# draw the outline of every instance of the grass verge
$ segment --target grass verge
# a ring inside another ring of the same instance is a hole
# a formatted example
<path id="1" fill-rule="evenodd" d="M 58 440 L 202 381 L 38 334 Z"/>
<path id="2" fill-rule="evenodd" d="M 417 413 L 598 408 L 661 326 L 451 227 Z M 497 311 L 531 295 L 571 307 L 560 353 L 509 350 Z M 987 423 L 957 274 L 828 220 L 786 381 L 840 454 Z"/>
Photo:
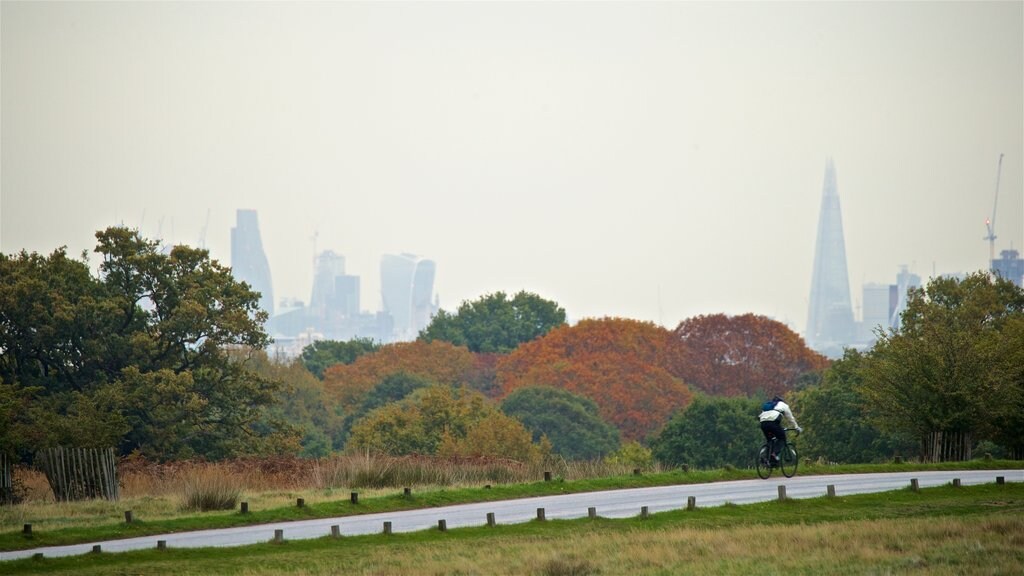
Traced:
<path id="1" fill-rule="evenodd" d="M 883 493 L 671 511 L 629 520 L 582 519 L 410 533 L 307 540 L 233 548 L 149 551 L 8 562 L 3 565 L 5 574 L 215 574 L 257 576 L 268 574 L 500 574 L 579 575 L 602 574 L 854 574 L 877 573 L 980 574 L 1015 574 L 1024 563 L 1024 484 L 953 486 Z M 773 560 L 765 565 L 766 552 Z"/>

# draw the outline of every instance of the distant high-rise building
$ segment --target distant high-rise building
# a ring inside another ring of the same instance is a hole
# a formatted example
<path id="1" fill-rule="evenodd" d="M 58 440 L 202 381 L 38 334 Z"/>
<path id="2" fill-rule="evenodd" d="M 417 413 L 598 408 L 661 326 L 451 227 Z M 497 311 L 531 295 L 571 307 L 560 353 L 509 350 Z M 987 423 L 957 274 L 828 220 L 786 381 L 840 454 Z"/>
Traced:
<path id="1" fill-rule="evenodd" d="M 901 316 L 906 309 L 908 301 L 908 292 L 913 288 L 917 288 L 921 286 L 921 276 L 911 273 L 906 266 L 902 266 L 900 271 L 897 275 L 897 283 L 895 286 L 895 303 L 890 318 L 890 326 L 895 329 L 900 329 L 902 320 Z"/>
<path id="2" fill-rule="evenodd" d="M 850 295 L 840 203 L 837 191 L 835 170 L 833 162 L 829 157 L 826 167 L 812 276 L 807 330 L 805 336 L 808 346 L 824 354 L 835 357 L 841 355 L 843 348 L 855 340 L 855 328 Z"/>
<path id="3" fill-rule="evenodd" d="M 327 319 L 335 293 L 336 278 L 345 275 L 345 257 L 330 250 L 325 250 L 317 256 L 312 292 L 310 302 L 310 314 L 319 319 Z"/>
<path id="4" fill-rule="evenodd" d="M 1011 281 L 1019 287 L 1024 287 L 1024 259 L 1020 259 L 1020 253 L 1016 250 L 1011 249 L 1001 251 L 999 259 L 994 259 L 991 263 L 993 272 L 1003 278 Z"/>
<path id="5" fill-rule="evenodd" d="M 232 273 L 235 279 L 246 283 L 255 291 L 260 293 L 259 307 L 273 317 L 274 312 L 274 301 L 270 268 L 262 244 L 258 223 L 256 210 L 238 209 L 236 216 L 236 226 L 231 231 L 231 253 Z"/>
<path id="6" fill-rule="evenodd" d="M 893 297 L 895 293 L 894 285 L 872 283 L 863 285 L 862 295 L 863 301 L 861 329 L 857 341 L 868 343 L 874 340 L 874 335 L 878 329 L 888 330 L 890 326 L 890 320 L 894 306 Z"/>
<path id="7" fill-rule="evenodd" d="M 384 311 L 392 317 L 395 336 L 399 340 L 411 340 L 429 324 L 431 318 L 436 311 L 432 302 L 434 278 L 436 267 L 434 262 L 411 254 L 384 255 L 381 260 L 381 289 Z"/>

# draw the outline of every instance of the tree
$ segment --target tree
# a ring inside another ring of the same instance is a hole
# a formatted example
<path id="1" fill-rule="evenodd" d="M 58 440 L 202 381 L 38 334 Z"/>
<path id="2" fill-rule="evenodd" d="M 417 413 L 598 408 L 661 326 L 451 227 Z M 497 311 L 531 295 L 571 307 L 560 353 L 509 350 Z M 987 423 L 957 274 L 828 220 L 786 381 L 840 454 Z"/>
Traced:
<path id="1" fill-rule="evenodd" d="M 97 232 L 97 252 L 101 257 L 99 279 L 92 276 L 85 261 L 69 259 L 63 248 L 44 258 L 38 254 L 0 255 L 0 380 L 31 395 L 33 406 L 46 407 L 32 413 L 33 438 L 42 443 L 74 446 L 116 443 L 122 453 L 137 451 L 158 458 L 195 454 L 213 457 L 263 450 L 289 434 L 288 429 L 276 426 L 256 430 L 280 383 L 256 377 L 234 354 L 265 347 L 268 340 L 261 326 L 267 315 L 258 309 L 258 295 L 232 278 L 230 270 L 209 259 L 207 252 L 179 245 L 163 254 L 156 243 L 142 238 L 137 231 L 116 227 Z"/>
<path id="2" fill-rule="evenodd" d="M 507 353 L 522 343 L 530 341 L 565 323 L 565 311 L 554 302 L 546 300 L 535 294 L 519 291 L 511 300 L 501 291 L 486 295 L 473 302 L 464 301 L 453 315 L 441 309 L 419 336 L 424 341 L 444 340 L 458 346 L 467 346 L 470 351 L 480 353 Z"/>
<path id="3" fill-rule="evenodd" d="M 727 466 L 745 467 L 752 464 L 756 450 L 764 440 L 756 418 L 760 410 L 760 401 L 746 398 L 733 398 L 698 395 L 688 407 L 673 417 L 651 444 L 654 457 L 664 463 L 672 465 L 686 464 L 703 468 Z"/>
<path id="4" fill-rule="evenodd" d="M 963 279 L 935 278 L 926 287 L 910 290 L 899 330 L 882 334 L 867 356 L 861 393 L 871 402 L 878 424 L 886 430 L 909 434 L 920 442 L 923 459 L 935 461 L 970 458 L 974 441 L 999 437 L 1002 423 L 1009 421 L 1024 407 L 1020 351 L 1024 346 L 1024 333 L 1018 328 L 1024 311 L 1024 290 L 1006 280 L 983 273 L 975 273 Z"/>
<path id="5" fill-rule="evenodd" d="M 691 391 L 663 368 L 664 350 L 668 332 L 652 323 L 616 318 L 582 320 L 575 326 L 563 326 L 536 340 L 522 345 L 499 362 L 497 369 L 498 380 L 504 394 L 529 386 L 547 386 L 562 389 L 589 398 L 598 404 L 601 417 L 618 428 L 624 440 L 642 440 L 662 426 L 674 411 L 685 406 L 691 399 Z"/>
<path id="6" fill-rule="evenodd" d="M 692 386 L 712 395 L 743 396 L 783 394 L 795 388 L 803 373 L 823 370 L 829 364 L 826 358 L 807 348 L 802 338 L 783 324 L 765 317 L 752 314 L 733 316 L 713 314 L 683 320 L 675 330 L 668 349 L 668 364 L 670 372 Z"/>
<path id="7" fill-rule="evenodd" d="M 252 356 L 252 369 L 262 377 L 283 383 L 277 395 L 277 401 L 268 413 L 269 418 L 281 421 L 297 430 L 301 435 L 297 452 L 303 457 L 324 457 L 343 447 L 346 434 L 344 426 L 344 415 L 339 406 L 329 398 L 325 391 L 323 383 L 308 370 L 300 358 L 288 360 L 271 359 L 264 352 Z"/>
<path id="8" fill-rule="evenodd" d="M 304 347 L 301 354 L 301 361 L 306 368 L 319 379 L 323 379 L 325 370 L 329 367 L 338 364 L 351 364 L 362 355 L 372 353 L 380 348 L 379 344 L 368 338 L 355 338 L 348 341 L 335 341 L 331 340 L 317 341 Z"/>
<path id="9" fill-rule="evenodd" d="M 863 381 L 864 355 L 852 349 L 847 349 L 842 359 L 834 361 L 824 373 L 821 384 L 795 393 L 792 405 L 799 408 L 799 421 L 809 434 L 801 440 L 801 454 L 807 457 L 842 463 L 861 463 L 886 461 L 897 455 L 913 453 L 915 446 L 904 437 L 881 431 L 873 424 L 873 407 L 860 391 Z"/>
<path id="10" fill-rule="evenodd" d="M 540 448 L 530 443 L 530 433 L 516 420 L 503 414 L 480 393 L 465 388 L 457 389 L 444 385 L 434 385 L 418 389 L 402 400 L 387 404 L 373 411 L 354 425 L 346 450 L 366 450 L 396 455 L 409 454 L 438 454 L 444 456 L 490 456 L 527 460 L 540 456 Z"/>
<path id="11" fill-rule="evenodd" d="M 458 347 L 446 342 L 436 341 L 432 342 L 417 341 L 391 344 L 380 347 L 377 351 L 360 356 L 351 364 L 337 364 L 326 369 L 324 375 L 324 385 L 330 396 L 337 401 L 346 413 L 353 413 L 358 409 L 371 389 L 389 375 L 400 373 L 420 376 L 433 382 L 454 385 L 461 384 L 474 364 L 473 354 L 463 347 Z"/>
<path id="12" fill-rule="evenodd" d="M 504 413 L 517 419 L 532 433 L 534 443 L 545 437 L 551 442 L 553 452 L 569 460 L 596 459 L 614 452 L 619 446 L 619 432 L 601 418 L 597 404 L 588 398 L 563 390 L 539 386 L 519 388 L 507 396 L 501 404 L 501 409 Z"/>

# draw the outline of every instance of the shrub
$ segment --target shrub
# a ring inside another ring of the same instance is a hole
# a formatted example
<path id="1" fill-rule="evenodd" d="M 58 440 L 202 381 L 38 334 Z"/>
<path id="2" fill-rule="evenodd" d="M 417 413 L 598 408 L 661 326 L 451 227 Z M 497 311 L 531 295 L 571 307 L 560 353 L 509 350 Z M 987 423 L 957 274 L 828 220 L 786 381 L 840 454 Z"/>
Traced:
<path id="1" fill-rule="evenodd" d="M 198 511 L 229 510 L 236 507 L 241 495 L 243 488 L 239 479 L 221 468 L 209 467 L 191 470 L 181 475 L 182 497 L 182 509 L 187 510 Z"/>

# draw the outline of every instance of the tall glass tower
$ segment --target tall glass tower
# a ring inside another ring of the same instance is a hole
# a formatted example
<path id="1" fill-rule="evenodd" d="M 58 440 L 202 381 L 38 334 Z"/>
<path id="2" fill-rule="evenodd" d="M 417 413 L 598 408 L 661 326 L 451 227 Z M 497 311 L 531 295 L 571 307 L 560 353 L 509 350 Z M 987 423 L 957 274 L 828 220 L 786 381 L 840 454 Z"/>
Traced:
<path id="1" fill-rule="evenodd" d="M 394 329 L 396 338 L 401 341 L 415 339 L 418 333 L 428 325 L 435 310 L 431 302 L 436 267 L 433 261 L 409 254 L 384 255 L 381 260 L 381 290 L 384 309 L 394 319 Z"/>
<path id="2" fill-rule="evenodd" d="M 826 165 L 821 207 L 818 226 L 809 303 L 808 323 L 805 338 L 809 347 L 831 357 L 839 357 L 842 353 L 843 347 L 852 343 L 855 336 L 855 328 L 852 311 L 839 196 L 837 192 L 836 177 L 833 161 L 829 158 Z"/>
<path id="3" fill-rule="evenodd" d="M 232 273 L 235 279 L 246 283 L 255 291 L 260 293 L 259 306 L 272 317 L 274 313 L 274 302 L 270 268 L 262 246 L 256 211 L 240 209 L 236 212 L 237 224 L 231 231 L 231 253 Z"/>

